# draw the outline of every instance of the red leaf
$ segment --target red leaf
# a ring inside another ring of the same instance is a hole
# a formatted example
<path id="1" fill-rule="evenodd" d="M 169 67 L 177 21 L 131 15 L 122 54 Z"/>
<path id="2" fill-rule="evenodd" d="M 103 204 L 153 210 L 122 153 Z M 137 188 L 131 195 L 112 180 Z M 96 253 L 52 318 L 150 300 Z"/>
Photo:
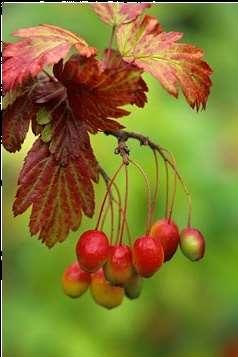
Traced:
<path id="1" fill-rule="evenodd" d="M 211 81 L 209 77 L 212 71 L 208 64 L 202 60 L 203 54 L 202 50 L 193 46 L 176 42 L 184 35 L 182 33 L 172 32 L 163 32 L 157 20 L 153 17 L 146 15 L 143 19 L 139 18 L 136 22 L 120 26 L 117 32 L 117 40 L 119 49 L 125 61 L 134 63 L 140 68 L 150 73 L 161 82 L 162 86 L 173 96 L 178 97 L 179 88 L 181 88 L 186 99 L 192 108 L 196 107 L 197 111 L 201 106 L 205 109 L 208 96 L 210 91 Z"/>
<path id="2" fill-rule="evenodd" d="M 63 68 L 61 63 L 54 66 L 54 73 L 66 88 L 68 101 L 73 113 L 74 117 L 86 123 L 90 131 L 94 133 L 100 130 L 115 130 L 123 127 L 118 123 L 110 119 L 113 118 L 118 118 L 129 114 L 129 112 L 119 107 L 128 104 L 135 104 L 140 107 L 143 107 L 146 101 L 146 95 L 147 87 L 141 76 L 142 71 L 136 66 L 127 63 L 115 52 L 111 52 L 110 56 L 106 54 L 106 58 L 102 63 L 93 58 L 87 58 L 78 56 L 74 56 L 67 62 Z"/>
<path id="3" fill-rule="evenodd" d="M 30 88 L 22 90 L 13 92 L 9 92 L 5 99 L 7 103 L 5 105 L 7 106 L 3 113 L 3 123 L 2 127 L 3 131 L 2 135 L 3 145 L 5 149 L 11 152 L 15 152 L 20 150 L 25 138 L 29 128 L 30 121 L 35 119 L 37 110 L 37 106 L 32 103 L 32 101 L 28 95 L 29 89 Z"/>
<path id="4" fill-rule="evenodd" d="M 145 4 L 147 3 L 141 4 L 117 4 L 119 3 L 109 4 L 110 3 L 104 4 L 97 3 L 93 5 L 92 6 L 94 10 L 101 19 L 102 20 L 107 23 L 111 25 L 118 25 L 127 23 L 135 20 L 138 16 L 142 14 L 143 11 L 151 6 L 151 4 Z"/>
<path id="5" fill-rule="evenodd" d="M 39 26 L 24 29 L 20 29 L 13 34 L 23 39 L 15 43 L 9 43 L 4 46 L 4 56 L 5 60 L 3 66 L 3 82 L 4 90 L 8 91 L 15 88 L 23 83 L 27 79 L 35 77 L 45 66 L 56 63 L 67 54 L 70 48 L 74 46 L 80 54 L 89 57 L 95 54 L 95 49 L 88 46 L 86 42 L 80 37 L 71 32 L 56 26 L 43 24 Z"/>
<path id="6" fill-rule="evenodd" d="M 32 235 L 39 234 L 39 239 L 51 248 L 56 242 L 61 242 L 65 240 L 70 230 L 77 230 L 80 224 L 82 216 L 82 212 L 89 217 L 93 216 L 94 208 L 94 191 L 91 179 L 98 180 L 97 164 L 91 149 L 88 136 L 82 126 L 80 136 L 81 148 L 78 144 L 79 151 L 77 156 L 69 156 L 67 164 L 63 166 L 61 161 L 57 161 L 54 154 L 50 152 L 48 144 L 44 143 L 38 138 L 26 158 L 25 162 L 18 181 L 19 186 L 13 207 L 14 215 L 21 214 L 32 205 L 32 210 L 30 220 L 30 230 Z"/>

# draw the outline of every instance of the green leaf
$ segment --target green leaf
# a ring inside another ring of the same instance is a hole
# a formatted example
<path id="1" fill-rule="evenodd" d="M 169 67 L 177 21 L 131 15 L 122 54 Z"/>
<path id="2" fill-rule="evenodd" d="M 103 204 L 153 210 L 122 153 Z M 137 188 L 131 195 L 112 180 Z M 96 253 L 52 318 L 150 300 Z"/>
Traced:
<path id="1" fill-rule="evenodd" d="M 46 143 L 50 142 L 52 138 L 53 134 L 52 128 L 51 124 L 47 124 L 43 129 L 41 133 L 41 140 Z"/>
<path id="2" fill-rule="evenodd" d="M 49 124 L 52 118 L 51 117 L 50 113 L 44 108 L 43 108 L 38 111 L 36 120 L 39 125 L 44 125 Z"/>

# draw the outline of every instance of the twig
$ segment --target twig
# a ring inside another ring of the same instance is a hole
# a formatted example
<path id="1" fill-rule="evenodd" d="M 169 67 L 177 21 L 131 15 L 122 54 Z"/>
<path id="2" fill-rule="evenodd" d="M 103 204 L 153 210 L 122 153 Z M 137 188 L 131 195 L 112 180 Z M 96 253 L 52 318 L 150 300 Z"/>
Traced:
<path id="1" fill-rule="evenodd" d="M 103 134 L 113 136 L 117 138 L 119 144 L 115 152 L 121 155 L 124 163 L 129 164 L 129 150 L 126 143 L 129 139 L 134 139 L 138 141 L 140 145 L 149 146 L 153 150 L 157 151 L 163 159 L 173 170 L 179 181 L 180 182 L 187 197 L 188 203 L 188 227 L 191 223 L 191 196 L 189 191 L 187 187 L 173 162 L 167 156 L 168 152 L 167 150 L 157 144 L 156 144 L 147 137 L 143 135 L 134 132 L 130 132 L 122 130 L 115 131 L 111 130 L 107 130 Z"/>

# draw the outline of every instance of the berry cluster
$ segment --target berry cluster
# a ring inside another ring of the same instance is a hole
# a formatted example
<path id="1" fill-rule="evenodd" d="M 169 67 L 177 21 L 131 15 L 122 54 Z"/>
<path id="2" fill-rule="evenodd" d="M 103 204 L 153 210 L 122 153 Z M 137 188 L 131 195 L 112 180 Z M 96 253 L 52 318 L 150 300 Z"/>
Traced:
<path id="1" fill-rule="evenodd" d="M 116 307 L 122 303 L 125 294 L 130 300 L 139 297 L 142 289 L 142 278 L 148 278 L 155 274 L 161 267 L 163 263 L 171 259 L 175 253 L 179 244 L 185 256 L 194 261 L 203 258 L 205 247 L 205 242 L 203 236 L 197 229 L 191 228 L 184 229 L 180 235 L 177 225 L 173 222 L 166 219 L 162 219 L 153 224 L 149 235 L 145 235 L 136 239 L 132 247 L 123 244 L 111 245 L 105 233 L 98 230 L 90 230 L 83 233 L 79 239 L 76 248 L 76 252 L 78 261 L 69 266 L 65 271 L 63 275 L 63 287 L 65 294 L 73 298 L 79 297 L 90 287 L 91 294 L 96 303 L 106 308 L 110 309 Z"/>
<path id="2" fill-rule="evenodd" d="M 152 224 L 157 200 L 160 174 L 159 163 L 156 150 L 153 149 L 155 164 L 155 188 L 153 196 L 152 194 L 149 179 L 141 166 L 129 158 L 129 150 L 126 144 L 119 138 L 116 153 L 121 155 L 123 161 L 110 180 L 102 169 L 102 176 L 105 180 L 107 189 L 100 209 L 97 223 L 95 229 L 84 232 L 80 237 L 76 246 L 77 261 L 67 268 L 63 276 L 63 289 L 67 296 L 74 297 L 79 297 L 90 287 L 91 294 L 96 303 L 108 309 L 114 308 L 122 303 L 125 294 L 130 300 L 139 297 L 142 289 L 143 278 L 148 278 L 152 276 L 162 267 L 163 263 L 167 262 L 173 257 L 179 245 L 185 257 L 193 261 L 199 260 L 204 256 L 205 248 L 205 241 L 201 232 L 191 226 L 191 197 L 176 167 L 176 163 L 172 154 L 166 151 L 168 155 L 164 156 L 164 151 L 158 150 L 165 164 L 166 184 L 165 214 L 164 218 L 156 221 Z M 128 164 L 135 166 L 143 177 L 147 191 L 147 216 L 145 233 L 133 241 L 130 232 L 126 216 L 128 200 Z M 187 227 L 180 232 L 178 227 L 172 218 L 175 201 L 177 178 L 180 181 L 188 199 L 188 218 Z M 125 168 L 125 195 L 124 206 L 122 209 L 122 201 L 119 189 L 115 181 L 122 168 Z M 169 184 L 169 173 L 167 164 L 169 164 L 175 177 L 172 199 L 170 203 Z M 104 223 L 109 209 L 111 213 L 111 227 L 110 240 L 104 231 Z M 116 238 L 114 241 L 114 204 L 118 205 L 118 226 Z M 127 227 L 128 245 L 124 240 L 124 227 Z M 103 209 L 108 199 L 108 205 L 106 210 Z M 114 195 L 115 190 L 117 194 L 117 200 Z"/>

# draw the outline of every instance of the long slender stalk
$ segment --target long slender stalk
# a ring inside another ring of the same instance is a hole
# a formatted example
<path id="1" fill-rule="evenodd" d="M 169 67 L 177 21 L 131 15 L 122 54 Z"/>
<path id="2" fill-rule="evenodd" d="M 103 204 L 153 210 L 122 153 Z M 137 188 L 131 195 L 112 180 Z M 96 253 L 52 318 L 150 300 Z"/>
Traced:
<path id="1" fill-rule="evenodd" d="M 105 194 L 103 201 L 101 205 L 101 210 L 100 208 L 99 216 L 97 222 L 96 227 L 95 229 L 97 230 L 99 226 L 102 215 L 106 200 L 110 191 L 112 185 L 117 176 L 124 164 L 125 163 L 121 163 L 121 164 L 114 174 L 108 186 L 108 188 Z"/>
<path id="2" fill-rule="evenodd" d="M 122 141 L 126 142 L 129 139 L 134 139 L 138 141 L 141 145 L 149 146 L 152 150 L 156 150 L 163 159 L 172 169 L 177 177 L 177 178 L 181 185 L 187 198 L 188 204 L 188 218 L 187 223 L 189 228 L 191 226 L 192 206 L 191 194 L 190 193 L 186 185 L 176 167 L 174 164 L 167 156 L 164 152 L 168 152 L 167 150 L 158 145 L 153 142 L 147 137 L 144 136 L 144 135 L 133 132 L 128 132 L 123 130 L 119 130 L 117 131 L 105 131 L 104 133 L 107 135 L 111 135 Z"/>
<path id="3" fill-rule="evenodd" d="M 156 170 L 155 179 L 155 189 L 151 206 L 151 212 L 150 223 L 150 227 L 152 224 L 152 222 L 154 218 L 156 204 L 158 199 L 159 183 L 159 166 L 157 154 L 155 150 L 153 150 L 153 153 L 155 165 L 155 172 Z"/>
<path id="4" fill-rule="evenodd" d="M 126 218 L 128 202 L 128 168 L 126 164 L 125 166 L 125 176 L 126 180 L 125 195 L 124 205 L 122 221 L 121 231 L 120 236 L 119 242 L 120 246 L 122 244 L 124 231 Z"/>
<path id="5" fill-rule="evenodd" d="M 146 230 L 146 234 L 149 234 L 150 228 L 150 224 L 151 218 L 150 220 L 151 210 L 151 193 L 149 181 L 146 174 L 145 173 L 141 166 L 137 163 L 136 162 L 129 159 L 129 162 L 133 164 L 139 170 L 143 177 L 145 181 L 145 184 L 147 192 L 147 214 L 146 227 L 145 232 Z"/>

